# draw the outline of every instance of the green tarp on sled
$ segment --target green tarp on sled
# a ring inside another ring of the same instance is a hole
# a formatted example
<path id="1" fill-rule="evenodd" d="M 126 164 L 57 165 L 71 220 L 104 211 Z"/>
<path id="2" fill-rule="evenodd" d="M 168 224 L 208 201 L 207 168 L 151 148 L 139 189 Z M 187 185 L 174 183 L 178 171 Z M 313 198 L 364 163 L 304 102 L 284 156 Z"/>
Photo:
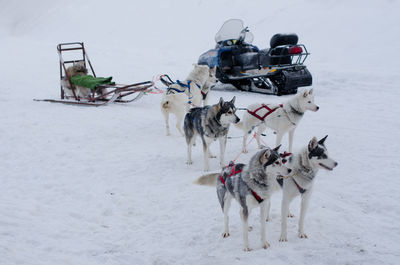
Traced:
<path id="1" fill-rule="evenodd" d="M 89 88 L 93 90 L 97 88 L 98 86 L 103 85 L 114 85 L 115 83 L 111 81 L 112 79 L 112 77 L 106 77 L 108 78 L 100 77 L 95 77 L 91 75 L 79 76 L 81 75 L 77 75 L 72 77 L 71 78 L 71 83 L 75 85 Z"/>

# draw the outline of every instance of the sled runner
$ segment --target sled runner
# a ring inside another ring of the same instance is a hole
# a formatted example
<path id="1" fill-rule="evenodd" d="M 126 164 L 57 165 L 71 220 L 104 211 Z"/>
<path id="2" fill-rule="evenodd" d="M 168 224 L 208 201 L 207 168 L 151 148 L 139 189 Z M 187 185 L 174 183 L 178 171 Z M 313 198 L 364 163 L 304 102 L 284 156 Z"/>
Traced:
<path id="1" fill-rule="evenodd" d="M 141 98 L 148 89 L 153 86 L 153 81 L 147 81 L 131 84 L 118 84 L 113 82 L 111 77 L 104 78 L 100 77 L 97 77 L 92 64 L 85 49 L 83 42 L 73 42 L 71 43 L 62 43 L 57 45 L 57 49 L 59 56 L 60 78 L 60 88 L 61 98 L 60 100 L 52 99 L 34 100 L 37 101 L 42 101 L 69 104 L 77 105 L 96 106 L 106 105 L 114 102 L 123 103 L 127 103 L 135 101 Z M 76 64 L 81 64 L 86 74 L 71 76 L 68 72 L 69 67 Z M 77 86 L 87 89 L 84 91 L 90 91 L 84 96 L 80 95 Z M 66 93 L 65 87 L 71 94 Z M 64 60 L 64 56 L 69 59 Z"/>

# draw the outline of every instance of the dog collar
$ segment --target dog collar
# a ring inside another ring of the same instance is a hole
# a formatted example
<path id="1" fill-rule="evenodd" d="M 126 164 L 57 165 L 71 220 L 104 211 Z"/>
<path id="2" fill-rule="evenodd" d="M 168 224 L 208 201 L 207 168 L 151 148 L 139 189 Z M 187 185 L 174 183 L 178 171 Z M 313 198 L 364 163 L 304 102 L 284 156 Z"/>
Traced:
<path id="1" fill-rule="evenodd" d="M 291 111 L 296 114 L 300 116 L 304 115 L 304 112 L 301 112 L 293 107 L 290 103 L 289 106 L 291 107 Z"/>
<path id="2" fill-rule="evenodd" d="M 314 171 L 313 170 L 311 167 L 309 167 L 305 166 L 303 162 L 302 156 L 300 154 L 299 157 L 299 162 L 302 168 L 301 171 L 306 172 L 304 173 L 309 174 Z"/>

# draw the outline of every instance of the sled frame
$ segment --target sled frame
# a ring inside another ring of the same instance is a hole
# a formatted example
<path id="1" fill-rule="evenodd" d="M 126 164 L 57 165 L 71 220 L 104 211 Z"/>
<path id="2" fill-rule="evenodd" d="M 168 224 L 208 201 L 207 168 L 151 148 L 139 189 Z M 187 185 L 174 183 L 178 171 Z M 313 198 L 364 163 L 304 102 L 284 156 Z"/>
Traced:
<path id="1" fill-rule="evenodd" d="M 67 70 L 68 66 L 82 61 L 84 65 L 95 78 L 96 76 L 93 65 L 90 60 L 83 42 L 71 42 L 69 43 L 61 43 L 57 45 L 57 49 L 59 56 L 60 87 L 60 92 L 61 100 L 49 100 L 47 101 L 61 103 L 72 104 L 93 105 L 97 106 L 106 105 L 105 102 L 111 101 L 108 103 L 114 102 L 125 103 L 132 102 L 142 97 L 145 91 L 154 85 L 152 81 L 146 81 L 127 85 L 123 84 L 105 85 L 101 85 L 92 91 L 90 98 L 80 98 L 75 94 L 75 90 L 72 88 L 73 95 L 72 97 L 66 96 L 62 87 L 61 81 L 65 76 L 69 84 L 72 89 L 71 77 L 68 75 Z M 70 51 L 78 51 L 79 57 L 75 60 L 71 60 L 63 61 L 63 53 Z M 139 94 L 132 99 L 126 100 L 122 98 L 138 92 Z M 103 94 L 95 93 L 102 90 L 106 87 L 107 92 Z M 67 101 L 69 98 L 77 102 Z"/>

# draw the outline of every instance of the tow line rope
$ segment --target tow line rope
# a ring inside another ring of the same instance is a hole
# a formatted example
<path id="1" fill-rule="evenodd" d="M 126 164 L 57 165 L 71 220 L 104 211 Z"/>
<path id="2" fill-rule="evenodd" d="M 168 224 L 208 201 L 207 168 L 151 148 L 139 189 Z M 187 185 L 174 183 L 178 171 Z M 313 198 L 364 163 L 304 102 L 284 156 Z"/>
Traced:
<path id="1" fill-rule="evenodd" d="M 248 142 L 245 147 L 246 149 L 248 146 L 253 140 L 254 139 L 256 138 L 256 133 L 254 133 L 253 136 Z M 237 155 L 232 161 L 235 162 L 240 156 L 243 152 L 243 150 L 238 154 Z"/>

